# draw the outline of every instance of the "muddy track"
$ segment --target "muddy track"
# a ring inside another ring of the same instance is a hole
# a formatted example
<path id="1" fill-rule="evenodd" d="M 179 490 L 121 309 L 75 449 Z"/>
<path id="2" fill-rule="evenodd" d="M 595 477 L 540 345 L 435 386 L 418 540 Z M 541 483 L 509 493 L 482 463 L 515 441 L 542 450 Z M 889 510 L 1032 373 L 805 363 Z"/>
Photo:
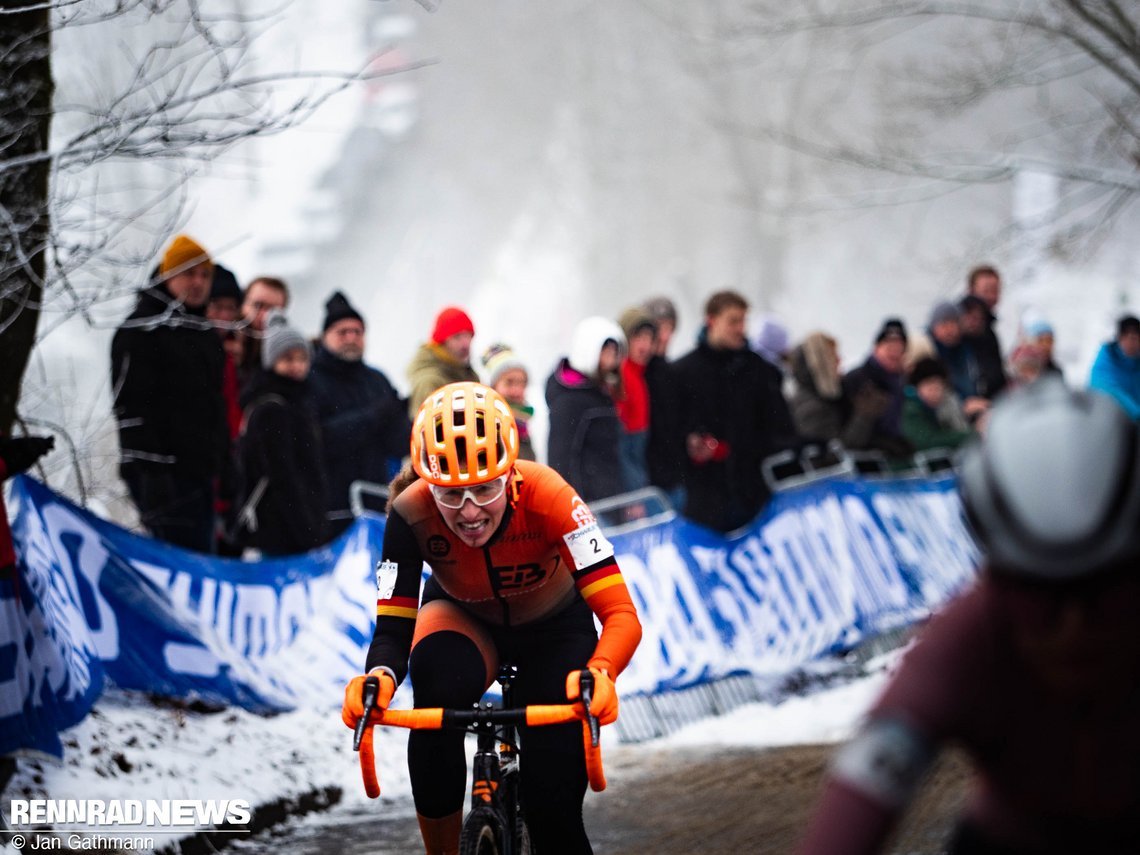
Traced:
<path id="1" fill-rule="evenodd" d="M 586 822 L 596 855 L 666 855 L 724 853 L 728 855 L 780 855 L 793 852 L 817 798 L 822 775 L 834 745 L 757 750 L 744 748 L 662 749 L 616 746 L 606 751 L 608 789 L 602 794 L 588 793 L 585 808 Z M 242 842 L 232 850 L 251 855 L 404 855 L 421 851 L 417 826 L 411 804 L 374 804 L 289 822 Z M 963 796 L 964 763 L 952 756 L 937 766 L 888 852 L 903 855 L 934 855 L 941 852 Z"/>
<path id="2" fill-rule="evenodd" d="M 610 788 L 604 794 L 587 796 L 586 821 L 598 855 L 631 855 L 681 853 L 791 853 L 802 834 L 821 785 L 822 775 L 834 746 L 798 746 L 759 751 L 747 749 L 683 749 L 657 752 L 648 761 L 641 754 L 636 766 L 626 766 L 626 755 L 619 749 L 610 753 Z M 967 767 L 959 757 L 949 756 L 936 767 L 888 850 L 909 855 L 934 855 L 942 850 L 963 799 Z"/>

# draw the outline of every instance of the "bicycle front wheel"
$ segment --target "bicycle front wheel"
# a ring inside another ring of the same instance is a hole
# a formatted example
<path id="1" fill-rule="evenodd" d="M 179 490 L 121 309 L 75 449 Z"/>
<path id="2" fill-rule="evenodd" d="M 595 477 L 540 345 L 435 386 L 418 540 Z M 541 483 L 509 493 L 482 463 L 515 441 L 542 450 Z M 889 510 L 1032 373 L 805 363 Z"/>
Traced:
<path id="1" fill-rule="evenodd" d="M 502 818 L 497 811 L 489 807 L 480 806 L 473 809 L 464 820 L 461 833 L 459 851 L 460 855 L 503 855 L 506 830 Z"/>

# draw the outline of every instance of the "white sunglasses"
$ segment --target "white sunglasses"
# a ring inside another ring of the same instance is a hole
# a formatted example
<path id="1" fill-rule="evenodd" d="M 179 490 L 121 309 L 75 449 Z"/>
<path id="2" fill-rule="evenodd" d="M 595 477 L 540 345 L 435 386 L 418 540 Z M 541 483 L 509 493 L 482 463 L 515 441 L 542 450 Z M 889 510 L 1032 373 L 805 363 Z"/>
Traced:
<path id="1" fill-rule="evenodd" d="M 487 506 L 504 494 L 508 475 L 503 475 L 491 481 L 479 484 L 461 487 L 441 487 L 433 484 L 429 485 L 433 496 L 438 504 L 449 509 L 460 509 L 469 498 L 478 507 Z"/>

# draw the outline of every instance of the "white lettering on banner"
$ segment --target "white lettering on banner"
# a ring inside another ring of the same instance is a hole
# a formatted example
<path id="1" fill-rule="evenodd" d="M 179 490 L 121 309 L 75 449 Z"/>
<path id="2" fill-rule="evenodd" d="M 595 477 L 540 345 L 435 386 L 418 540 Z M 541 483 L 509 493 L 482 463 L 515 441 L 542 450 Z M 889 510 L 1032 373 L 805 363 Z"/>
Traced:
<path id="1" fill-rule="evenodd" d="M 0 647 L 13 643 L 16 657 L 13 679 L 0 683 L 0 716 L 18 715 L 28 701 L 33 708 L 41 706 L 45 693 L 64 703 L 86 694 L 93 680 L 88 662 L 108 649 L 117 651 L 117 625 L 114 613 L 98 591 L 98 581 L 108 557 L 95 531 L 60 505 L 48 505 L 38 510 L 30 506 L 21 509 L 26 529 L 23 579 L 34 597 L 31 611 L 26 613 L 19 599 L 4 600 L 4 613 L 0 628 Z M 82 583 L 78 579 L 69 544 L 79 560 Z M 85 615 L 84 600 L 97 611 L 97 615 Z M 101 628 L 93 632 L 88 621 L 94 618 Z M 84 599 L 79 596 L 80 583 L 88 593 Z"/>
<path id="2" fill-rule="evenodd" d="M 940 602 L 960 590 L 973 576 L 981 555 L 965 525 L 958 493 L 931 493 L 917 494 L 878 494 L 871 497 L 872 505 L 887 527 L 888 536 L 900 554 L 903 564 L 917 571 L 916 576 L 921 582 L 923 598 L 933 602 Z"/>
<path id="3" fill-rule="evenodd" d="M 843 516 L 856 559 L 854 575 L 856 602 L 862 613 L 873 616 L 905 608 L 908 600 L 908 592 L 904 581 L 898 571 L 898 563 L 882 530 L 873 518 L 867 505 L 854 496 L 847 496 L 842 500 Z"/>
<path id="4" fill-rule="evenodd" d="M 292 706 L 305 702 L 324 706 L 343 689 L 343 684 L 361 669 L 364 648 L 373 631 L 374 609 L 367 608 L 375 599 L 371 569 L 374 559 L 365 531 L 360 541 L 347 547 L 329 575 L 284 586 L 279 592 L 266 585 L 229 583 L 210 578 L 202 579 L 200 595 L 193 599 L 189 575 L 136 560 L 131 564 L 170 596 L 174 606 L 203 647 L 168 641 L 163 652 L 166 663 L 174 672 L 197 676 L 212 676 L 225 667 L 231 679 L 242 682 L 271 702 Z"/>

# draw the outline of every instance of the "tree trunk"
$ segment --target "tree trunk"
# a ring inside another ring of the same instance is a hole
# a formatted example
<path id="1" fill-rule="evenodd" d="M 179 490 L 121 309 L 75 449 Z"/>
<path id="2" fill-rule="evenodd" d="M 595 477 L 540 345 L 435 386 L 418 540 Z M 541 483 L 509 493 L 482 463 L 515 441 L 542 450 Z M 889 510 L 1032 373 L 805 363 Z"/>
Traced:
<path id="1" fill-rule="evenodd" d="M 48 200 L 50 160 L 47 156 L 52 112 L 51 35 L 49 10 L 28 0 L 0 0 L 0 6 L 6 13 L 0 15 L 0 435 L 8 434 L 15 418 L 22 378 L 35 342 L 36 328 L 43 295 L 49 222 Z M 19 10 L 38 5 L 29 12 Z"/>

